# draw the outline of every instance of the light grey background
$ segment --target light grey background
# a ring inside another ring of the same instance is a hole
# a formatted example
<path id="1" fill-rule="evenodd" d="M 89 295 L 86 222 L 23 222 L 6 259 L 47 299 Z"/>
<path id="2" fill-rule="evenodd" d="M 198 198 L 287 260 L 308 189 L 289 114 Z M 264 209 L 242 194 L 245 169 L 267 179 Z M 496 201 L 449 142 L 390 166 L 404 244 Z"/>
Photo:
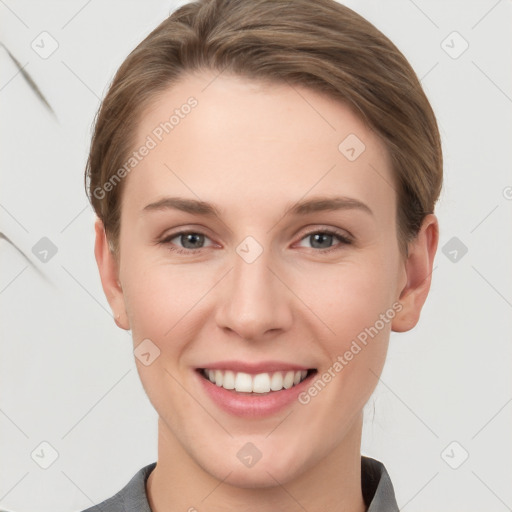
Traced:
<path id="1" fill-rule="evenodd" d="M 139 468 L 156 459 L 156 415 L 144 393 L 136 371 L 129 333 L 116 328 L 102 291 L 93 254 L 93 214 L 84 193 L 83 176 L 93 118 L 113 74 L 131 49 L 179 4 L 171 1 L 56 1 L 0 0 L 0 39 L 33 77 L 57 114 L 52 116 L 31 90 L 4 49 L 0 48 L 1 231 L 28 256 L 28 261 L 11 245 L 0 238 L 0 331 L 2 340 L 0 414 L 1 443 L 0 506 L 13 511 L 71 512 L 84 509 L 118 492 Z M 398 0 L 345 2 L 388 35 L 409 59 L 423 83 L 438 118 L 444 146 L 446 183 L 437 210 L 441 225 L 440 248 L 436 258 L 432 289 L 420 322 L 412 332 L 392 335 L 388 360 L 374 396 L 367 405 L 362 452 L 384 462 L 391 476 L 402 511 L 504 511 L 512 508 L 512 436 L 511 338 L 512 326 L 512 199 L 511 148 L 512 134 L 511 2 L 507 0 L 454 1 Z M 44 236 L 57 246 L 57 253 L 43 263 L 31 249 Z M 59 43 L 57 50 L 45 60 L 31 48 L 33 41 L 49 50 L 50 39 L 41 44 L 43 30 Z M 455 246 L 441 250 L 454 236 L 469 249 L 466 255 Z M 41 443 L 48 442 L 59 456 L 47 470 L 39 464 L 50 461 L 51 449 Z M 455 31 L 470 45 L 467 50 L 455 59 L 464 42 Z"/>

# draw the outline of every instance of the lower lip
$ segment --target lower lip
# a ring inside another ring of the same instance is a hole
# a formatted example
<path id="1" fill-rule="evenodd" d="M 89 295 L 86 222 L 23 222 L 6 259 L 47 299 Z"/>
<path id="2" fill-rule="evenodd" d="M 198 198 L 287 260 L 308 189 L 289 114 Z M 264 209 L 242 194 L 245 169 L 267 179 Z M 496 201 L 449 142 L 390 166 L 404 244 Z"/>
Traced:
<path id="1" fill-rule="evenodd" d="M 202 375 L 197 369 L 195 373 L 200 381 L 203 388 L 215 404 L 225 411 L 233 415 L 244 417 L 259 417 L 270 416 L 286 408 L 298 399 L 298 395 L 310 385 L 310 381 L 316 372 L 309 375 L 300 383 L 290 388 L 272 392 L 268 394 L 248 393 L 240 393 L 233 390 L 227 390 L 213 383 Z"/>

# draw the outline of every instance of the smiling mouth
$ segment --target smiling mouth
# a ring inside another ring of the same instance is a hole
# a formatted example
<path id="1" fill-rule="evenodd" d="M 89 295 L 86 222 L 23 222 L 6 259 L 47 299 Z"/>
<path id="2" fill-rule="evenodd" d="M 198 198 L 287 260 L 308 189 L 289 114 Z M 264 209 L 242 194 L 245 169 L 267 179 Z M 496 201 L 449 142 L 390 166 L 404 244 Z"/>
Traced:
<path id="1" fill-rule="evenodd" d="M 284 389 L 289 389 L 299 384 L 317 372 L 317 369 L 301 370 L 287 370 L 253 374 L 242 372 L 235 372 L 230 370 L 210 369 L 201 368 L 197 370 L 201 376 L 217 386 L 234 392 L 261 395 L 282 391 Z"/>

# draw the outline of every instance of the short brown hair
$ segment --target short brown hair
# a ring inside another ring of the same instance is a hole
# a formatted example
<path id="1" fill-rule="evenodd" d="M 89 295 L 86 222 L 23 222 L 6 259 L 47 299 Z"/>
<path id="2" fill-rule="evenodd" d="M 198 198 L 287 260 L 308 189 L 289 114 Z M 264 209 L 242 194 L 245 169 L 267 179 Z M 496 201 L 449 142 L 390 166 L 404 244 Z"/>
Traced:
<path id="1" fill-rule="evenodd" d="M 381 138 L 389 153 L 397 191 L 397 231 L 401 249 L 406 251 L 408 242 L 416 236 L 425 216 L 433 211 L 442 185 L 442 151 L 437 123 L 429 102 L 413 69 L 398 48 L 373 25 L 352 10 L 332 0 L 199 0 L 180 7 L 147 36 L 128 56 L 115 75 L 97 114 L 85 175 L 87 194 L 97 215 L 103 222 L 112 250 L 118 255 L 121 197 L 123 181 L 105 191 L 104 186 L 124 163 L 132 148 L 137 127 L 145 109 L 157 95 L 176 83 L 185 73 L 199 70 L 226 71 L 240 76 L 271 83 L 301 85 L 343 101 L 354 108 L 360 116 Z"/>

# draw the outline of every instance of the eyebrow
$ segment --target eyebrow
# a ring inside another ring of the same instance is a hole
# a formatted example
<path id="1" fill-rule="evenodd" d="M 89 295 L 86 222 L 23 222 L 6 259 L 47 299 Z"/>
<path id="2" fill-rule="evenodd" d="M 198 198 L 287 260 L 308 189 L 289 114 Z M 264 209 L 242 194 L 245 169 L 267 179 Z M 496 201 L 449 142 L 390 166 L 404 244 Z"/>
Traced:
<path id="1" fill-rule="evenodd" d="M 290 215 L 300 216 L 322 211 L 332 211 L 356 209 L 364 212 L 373 216 L 372 210 L 365 203 L 353 198 L 336 196 L 338 197 L 316 197 L 293 204 L 285 209 L 285 215 Z M 216 217 L 220 218 L 222 216 L 218 208 L 213 204 L 203 201 L 192 199 L 173 197 L 165 197 L 144 207 L 142 212 L 155 211 L 164 211 L 170 209 L 180 210 L 187 213 L 211 217 Z"/>

